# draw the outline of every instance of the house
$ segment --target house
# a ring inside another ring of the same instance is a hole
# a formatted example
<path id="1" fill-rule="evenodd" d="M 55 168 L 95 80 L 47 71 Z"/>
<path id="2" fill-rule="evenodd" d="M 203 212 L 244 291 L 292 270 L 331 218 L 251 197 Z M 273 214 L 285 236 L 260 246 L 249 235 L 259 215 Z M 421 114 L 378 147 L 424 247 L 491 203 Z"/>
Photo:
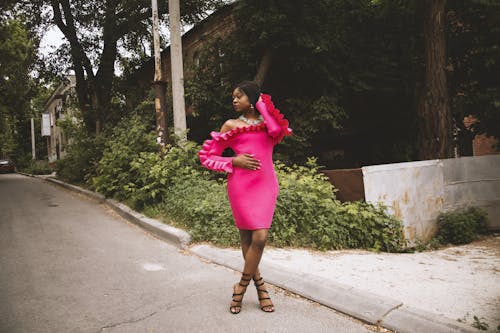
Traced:
<path id="1" fill-rule="evenodd" d="M 58 126 L 58 120 L 73 119 L 74 112 L 71 108 L 69 103 L 76 86 L 76 80 L 74 75 L 70 75 L 57 87 L 45 104 L 42 116 L 42 136 L 47 138 L 48 160 L 49 164 L 53 164 L 64 157 L 66 153 L 66 147 L 69 140 L 60 126 Z"/>

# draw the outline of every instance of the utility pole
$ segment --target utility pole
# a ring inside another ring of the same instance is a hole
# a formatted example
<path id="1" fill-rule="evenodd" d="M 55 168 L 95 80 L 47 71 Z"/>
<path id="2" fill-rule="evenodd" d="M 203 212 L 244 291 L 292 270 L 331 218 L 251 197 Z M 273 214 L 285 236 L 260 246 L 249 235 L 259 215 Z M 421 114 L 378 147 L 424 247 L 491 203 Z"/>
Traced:
<path id="1" fill-rule="evenodd" d="M 181 142 L 186 140 L 186 125 L 185 106 L 184 93 L 182 48 L 181 33 L 179 0 L 169 0 L 169 19 L 170 41 L 172 84 L 173 105 L 174 123 L 174 130 L 176 135 L 179 136 Z"/>
<path id="2" fill-rule="evenodd" d="M 34 118 L 31 118 L 31 134 L 32 152 L 32 159 L 35 160 L 36 160 L 35 140 L 34 122 Z"/>
<path id="3" fill-rule="evenodd" d="M 153 31 L 154 56 L 155 60 L 155 68 L 154 83 L 155 99 L 156 127 L 158 135 L 157 140 L 158 144 L 163 148 L 168 141 L 168 134 L 166 122 L 166 83 L 163 79 L 161 65 L 161 59 L 160 42 L 158 28 L 159 25 L 157 0 L 152 0 L 152 9 Z"/>

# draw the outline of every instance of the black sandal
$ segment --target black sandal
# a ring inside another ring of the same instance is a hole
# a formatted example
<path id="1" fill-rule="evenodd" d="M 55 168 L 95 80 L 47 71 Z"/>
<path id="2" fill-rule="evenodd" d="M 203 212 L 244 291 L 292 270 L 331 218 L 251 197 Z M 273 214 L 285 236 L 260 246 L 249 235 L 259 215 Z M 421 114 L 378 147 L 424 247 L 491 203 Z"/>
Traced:
<path id="1" fill-rule="evenodd" d="M 235 284 L 233 288 L 232 302 L 237 304 L 239 305 L 231 305 L 230 307 L 230 311 L 232 314 L 236 314 L 240 313 L 241 309 L 241 305 L 243 300 L 243 295 L 245 294 L 247 286 L 250 284 L 251 279 L 251 275 L 243 273 L 239 283 Z M 238 284 L 242 287 L 244 287 L 244 291 L 240 293 L 236 293 L 236 287 Z M 235 299 L 235 296 L 240 296 L 239 300 Z M 242 280 L 246 282 L 246 284 L 242 284 Z M 249 277 L 248 279 L 244 277 Z"/>
<path id="2" fill-rule="evenodd" d="M 258 278 L 256 281 L 254 277 L 254 284 L 257 290 L 259 303 L 261 304 L 261 302 L 268 299 L 271 304 L 261 306 L 261 310 L 265 312 L 274 312 L 274 305 L 273 305 L 268 292 L 265 288 L 261 288 L 259 287 L 263 287 L 265 283 L 264 282 L 262 277 Z M 266 297 L 261 297 L 261 293 L 263 293 L 268 296 Z"/>

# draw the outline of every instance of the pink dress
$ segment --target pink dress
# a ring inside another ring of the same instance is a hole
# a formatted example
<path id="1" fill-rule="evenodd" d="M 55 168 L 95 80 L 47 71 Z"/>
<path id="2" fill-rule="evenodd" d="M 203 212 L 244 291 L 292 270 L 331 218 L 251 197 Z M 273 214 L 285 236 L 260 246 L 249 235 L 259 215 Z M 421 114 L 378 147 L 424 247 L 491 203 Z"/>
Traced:
<path id="1" fill-rule="evenodd" d="M 288 122 L 274 105 L 269 95 L 262 94 L 262 100 L 255 105 L 265 121 L 258 124 L 235 128 L 230 131 L 222 133 L 218 132 L 210 132 L 212 139 L 205 141 L 199 155 L 201 163 L 207 168 L 211 170 L 228 173 L 228 183 L 227 188 L 229 201 L 236 225 L 239 229 L 246 230 L 269 229 L 271 225 L 279 189 L 277 177 L 274 168 L 272 157 L 274 145 L 280 142 L 283 137 L 292 133 L 288 126 Z M 253 154 L 255 158 L 261 162 L 261 167 L 258 171 L 232 166 L 232 157 L 221 157 L 222 152 L 229 147 L 237 154 Z"/>

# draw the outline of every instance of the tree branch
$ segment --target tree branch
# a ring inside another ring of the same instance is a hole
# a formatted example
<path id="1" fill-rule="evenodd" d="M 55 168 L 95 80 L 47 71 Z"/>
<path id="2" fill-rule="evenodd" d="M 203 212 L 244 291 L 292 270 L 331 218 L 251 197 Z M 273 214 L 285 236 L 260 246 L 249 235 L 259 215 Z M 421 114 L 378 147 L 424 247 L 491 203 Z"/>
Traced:
<path id="1" fill-rule="evenodd" d="M 75 68 L 75 74 L 78 75 L 77 71 L 83 71 L 84 68 L 88 78 L 92 78 L 94 77 L 91 63 L 84 51 L 77 37 L 74 21 L 69 2 L 68 0 L 56 1 L 58 0 L 51 0 L 51 4 L 54 12 L 54 21 L 69 42 L 71 47 L 71 53 L 73 60 L 73 64 Z M 61 5 L 63 10 L 65 23 L 62 18 Z"/>
<path id="2" fill-rule="evenodd" d="M 104 47 L 100 57 L 99 67 L 96 75 L 99 79 L 100 82 L 102 79 L 104 84 L 111 84 L 111 80 L 114 74 L 114 61 L 116 60 L 117 50 L 117 40 L 121 37 L 119 33 L 117 33 L 116 14 L 116 1 L 108 0 L 106 4 L 106 10 L 103 27 L 103 43 Z"/>
<path id="3" fill-rule="evenodd" d="M 146 19 L 150 18 L 152 16 L 152 12 L 151 9 L 146 10 L 148 11 L 132 16 L 128 16 L 118 15 L 116 16 L 117 20 L 117 21 L 121 19 L 126 19 L 126 20 L 116 25 L 117 36 L 118 36 L 117 40 L 131 31 L 133 27 L 138 26 L 136 25 Z"/>

